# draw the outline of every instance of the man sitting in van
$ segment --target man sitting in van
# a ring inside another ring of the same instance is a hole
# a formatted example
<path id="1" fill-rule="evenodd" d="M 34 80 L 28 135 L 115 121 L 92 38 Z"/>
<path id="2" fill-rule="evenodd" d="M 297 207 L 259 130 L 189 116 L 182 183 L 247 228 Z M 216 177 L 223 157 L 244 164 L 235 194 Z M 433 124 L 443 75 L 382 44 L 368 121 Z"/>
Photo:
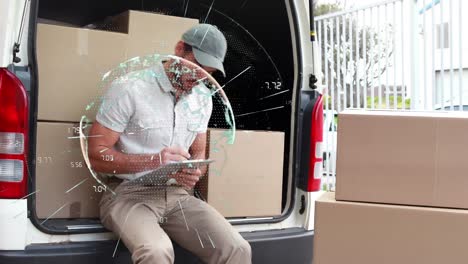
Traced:
<path id="1" fill-rule="evenodd" d="M 251 264 L 251 247 L 222 215 L 207 203 L 190 195 L 187 190 L 192 189 L 207 168 L 184 169 L 168 176 L 176 180 L 178 185 L 151 186 L 128 184 L 130 180 L 156 169 L 164 164 L 191 159 L 205 159 L 206 131 L 212 108 L 212 104 L 208 89 L 200 80 L 202 70 L 193 69 L 172 57 L 149 69 L 153 74 L 143 74 L 138 78 L 126 78 L 114 81 L 105 96 L 90 132 L 89 143 L 89 156 L 93 170 L 102 173 L 111 174 L 123 180 L 114 190 L 115 196 L 107 190 L 100 203 L 101 221 L 106 228 L 115 232 L 131 252 L 133 263 L 174 263 L 174 254 L 171 239 L 200 258 L 204 262 L 212 264 L 228 263 L 233 264 Z M 224 74 L 223 63 L 227 48 L 226 37 L 215 27 L 208 24 L 199 24 L 185 32 L 175 47 L 175 55 L 198 65 L 210 74 L 218 70 Z"/>

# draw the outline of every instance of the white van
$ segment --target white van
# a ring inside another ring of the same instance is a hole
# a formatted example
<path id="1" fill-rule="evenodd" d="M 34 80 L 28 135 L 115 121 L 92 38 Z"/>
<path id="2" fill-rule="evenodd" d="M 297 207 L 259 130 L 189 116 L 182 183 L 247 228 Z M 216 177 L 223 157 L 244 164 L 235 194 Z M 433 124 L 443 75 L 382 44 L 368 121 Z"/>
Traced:
<path id="1" fill-rule="evenodd" d="M 282 264 L 286 263 L 303 264 L 312 264 L 314 225 L 314 201 L 321 194 L 315 187 L 322 173 L 320 145 L 322 128 L 315 127 L 323 122 L 321 94 L 313 86 L 314 65 L 313 46 L 309 24 L 308 3 L 303 0 L 238 1 L 172 0 L 2 0 L 0 4 L 0 264 L 16 263 L 131 263 L 130 254 L 123 244 L 116 248 L 117 237 L 102 226 L 98 218 L 74 217 L 65 218 L 39 217 L 38 208 L 43 207 L 38 199 L 37 180 L 41 176 L 37 169 L 38 164 L 52 161 L 37 156 L 37 146 L 59 144 L 57 138 L 47 137 L 40 142 L 37 137 L 38 127 L 42 122 L 57 122 L 38 118 L 38 110 L 42 107 L 38 99 L 41 92 L 38 56 L 36 46 L 38 21 L 47 21 L 66 26 L 82 27 L 128 10 L 135 10 L 164 13 L 173 16 L 186 16 L 217 25 L 226 35 L 228 42 L 228 54 L 225 67 L 230 73 L 225 80 L 220 78 L 220 84 L 226 83 L 245 67 L 253 66 L 251 72 L 235 80 L 237 89 L 225 89 L 236 113 L 257 113 L 247 117 L 236 117 L 237 129 L 281 131 L 285 134 L 281 214 L 262 217 L 233 217 L 227 219 L 251 245 L 253 253 L 253 263 Z M 193 255 L 175 244 L 176 263 L 200 263 Z M 258 91 L 262 89 L 269 89 L 267 97 Z M 47 183 L 53 189 L 54 181 Z M 65 66 L 68 59 L 64 56 L 63 61 Z M 219 124 L 209 123 L 213 128 Z"/>

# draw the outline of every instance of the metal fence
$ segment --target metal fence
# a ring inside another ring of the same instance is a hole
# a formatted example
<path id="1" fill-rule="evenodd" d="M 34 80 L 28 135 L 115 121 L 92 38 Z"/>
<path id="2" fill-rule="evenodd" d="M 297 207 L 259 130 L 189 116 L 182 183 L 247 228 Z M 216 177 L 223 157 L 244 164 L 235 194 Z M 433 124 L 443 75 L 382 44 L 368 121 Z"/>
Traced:
<path id="1" fill-rule="evenodd" d="M 462 0 L 391 0 L 316 17 L 315 26 L 320 53 L 322 72 L 321 78 L 325 89 L 324 118 L 324 166 L 323 189 L 333 190 L 335 185 L 336 149 L 336 139 L 338 126 L 337 113 L 348 108 L 375 109 L 451 110 L 468 110 L 468 87 L 462 85 L 468 82 L 468 59 L 461 46 L 468 41 L 467 34 L 462 31 L 463 22 L 468 22 L 462 15 L 464 9 L 468 10 L 468 3 L 462 4 Z"/>

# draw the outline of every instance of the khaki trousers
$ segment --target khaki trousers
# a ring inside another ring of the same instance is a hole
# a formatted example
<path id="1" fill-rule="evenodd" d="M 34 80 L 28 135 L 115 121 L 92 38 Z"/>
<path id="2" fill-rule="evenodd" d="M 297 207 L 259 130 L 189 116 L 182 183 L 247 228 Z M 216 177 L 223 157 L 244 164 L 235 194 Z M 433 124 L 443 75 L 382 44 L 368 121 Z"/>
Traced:
<path id="1" fill-rule="evenodd" d="M 249 244 L 231 225 L 225 218 L 212 207 L 205 202 L 190 195 L 183 188 L 171 186 L 164 187 L 132 186 L 123 183 L 114 188 L 115 196 L 108 190 L 104 195 L 100 203 L 101 221 L 106 228 L 116 233 L 131 252 L 133 263 L 138 264 L 174 264 L 174 252 L 172 246 L 171 239 L 181 246 L 200 258 L 204 262 L 210 264 L 251 264 L 251 249 Z"/>

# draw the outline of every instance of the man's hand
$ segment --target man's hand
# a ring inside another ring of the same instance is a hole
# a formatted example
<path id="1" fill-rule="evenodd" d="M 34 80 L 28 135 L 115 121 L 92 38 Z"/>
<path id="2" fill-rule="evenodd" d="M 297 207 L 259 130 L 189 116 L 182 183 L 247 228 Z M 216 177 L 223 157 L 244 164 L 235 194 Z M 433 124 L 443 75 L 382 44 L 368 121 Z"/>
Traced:
<path id="1" fill-rule="evenodd" d="M 169 164 L 167 163 L 175 162 L 184 161 L 190 158 L 191 156 L 188 152 L 179 147 L 165 147 L 160 153 L 161 163 L 163 163 L 159 165 Z"/>
<path id="2" fill-rule="evenodd" d="M 201 170 L 197 168 L 192 168 L 194 169 L 183 169 L 175 174 L 170 176 L 170 177 L 175 179 L 176 180 L 178 184 L 182 185 L 185 189 L 189 190 L 193 188 L 199 180 L 199 179 L 202 174 Z"/>
<path id="3" fill-rule="evenodd" d="M 201 170 L 197 168 L 191 169 L 183 169 L 172 175 L 169 177 L 176 179 L 177 183 L 183 186 L 186 190 L 192 189 L 199 180 L 199 179 L 202 174 Z M 162 164 L 167 164 L 172 162 L 176 162 L 183 161 L 188 159 L 192 156 L 180 147 L 166 147 L 160 152 Z"/>

